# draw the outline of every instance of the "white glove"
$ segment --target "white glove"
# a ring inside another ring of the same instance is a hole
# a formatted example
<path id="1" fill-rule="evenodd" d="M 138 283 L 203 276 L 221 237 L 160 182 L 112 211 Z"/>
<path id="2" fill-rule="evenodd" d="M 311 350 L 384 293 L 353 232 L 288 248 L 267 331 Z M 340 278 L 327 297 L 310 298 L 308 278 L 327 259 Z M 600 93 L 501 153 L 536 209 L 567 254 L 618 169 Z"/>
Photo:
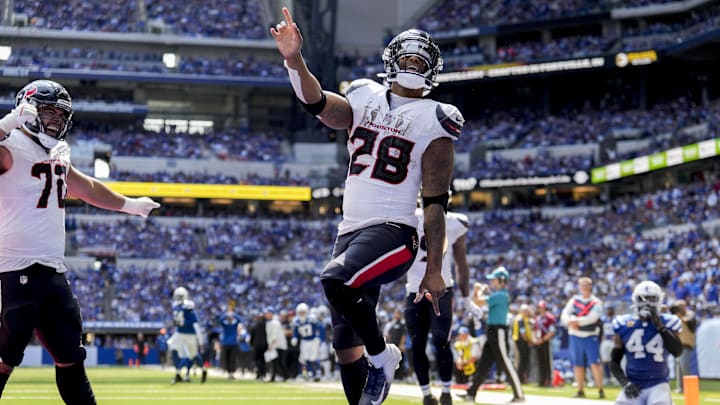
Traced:
<path id="1" fill-rule="evenodd" d="M 129 214 L 143 216 L 141 217 L 146 218 L 151 211 L 156 208 L 160 207 L 160 204 L 147 197 L 141 197 L 139 198 L 126 198 L 125 202 L 123 206 L 120 210 L 121 211 Z"/>
<path id="2" fill-rule="evenodd" d="M 296 337 L 292 337 L 294 338 L 291 338 L 291 346 L 297 346 L 298 342 L 298 339 Z"/>
<path id="3" fill-rule="evenodd" d="M 38 115 L 36 107 L 28 103 L 23 102 L 0 120 L 0 129 L 7 134 L 11 132 L 12 130 L 20 127 L 27 123 L 36 119 Z"/>

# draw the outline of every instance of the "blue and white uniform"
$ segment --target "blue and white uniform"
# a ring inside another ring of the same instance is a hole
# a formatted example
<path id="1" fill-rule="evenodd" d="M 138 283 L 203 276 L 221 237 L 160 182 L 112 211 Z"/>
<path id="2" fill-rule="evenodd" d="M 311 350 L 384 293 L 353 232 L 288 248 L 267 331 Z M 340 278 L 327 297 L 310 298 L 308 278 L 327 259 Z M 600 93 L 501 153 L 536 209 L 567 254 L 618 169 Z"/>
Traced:
<path id="1" fill-rule="evenodd" d="M 203 337 L 194 308 L 194 302 L 190 300 L 184 300 L 183 302 L 173 302 L 173 320 L 176 327 L 176 330 L 169 342 L 173 350 L 176 350 L 181 360 L 188 359 L 192 360 L 199 355 L 199 346 L 203 344 Z"/>
<path id="2" fill-rule="evenodd" d="M 622 390 L 615 404 L 628 405 L 655 405 L 672 404 L 669 381 L 667 360 L 669 353 L 665 347 L 661 335 L 649 320 L 640 319 L 637 315 L 627 314 L 616 317 L 612 324 L 615 334 L 619 336 L 624 346 L 626 363 L 625 374 L 631 382 L 641 389 L 639 398 L 629 399 Z M 668 330 L 676 333 L 681 330 L 681 323 L 678 317 L 668 314 L 660 314 L 662 321 Z"/>
<path id="3" fill-rule="evenodd" d="M 601 317 L 602 339 L 600 346 L 600 356 L 602 363 L 609 363 L 611 359 L 611 353 L 614 346 L 613 338 L 614 334 L 614 329 L 613 325 L 614 317 L 604 315 Z"/>
<path id="4" fill-rule="evenodd" d="M 324 327 L 310 316 L 303 319 L 299 317 L 295 319 L 293 326 L 293 337 L 299 340 L 300 346 L 299 360 L 301 363 L 308 362 L 315 362 L 319 360 L 319 352 L 320 344 L 325 334 Z"/>

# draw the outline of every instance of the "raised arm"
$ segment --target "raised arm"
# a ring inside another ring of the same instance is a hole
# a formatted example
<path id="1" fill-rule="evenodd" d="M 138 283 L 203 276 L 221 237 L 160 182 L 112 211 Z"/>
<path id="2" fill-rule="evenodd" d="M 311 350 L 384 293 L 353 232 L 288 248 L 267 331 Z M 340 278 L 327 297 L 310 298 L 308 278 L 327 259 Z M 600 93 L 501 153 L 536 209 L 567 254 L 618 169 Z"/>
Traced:
<path id="1" fill-rule="evenodd" d="M 307 111 L 314 115 L 327 126 L 334 129 L 349 129 L 352 125 L 352 109 L 347 99 L 335 93 L 323 90 L 318 80 L 308 69 L 301 52 L 303 37 L 298 27 L 287 8 L 282 8 L 285 20 L 270 29 L 271 34 L 275 40 L 278 50 L 285 60 L 285 63 L 294 92 Z"/>

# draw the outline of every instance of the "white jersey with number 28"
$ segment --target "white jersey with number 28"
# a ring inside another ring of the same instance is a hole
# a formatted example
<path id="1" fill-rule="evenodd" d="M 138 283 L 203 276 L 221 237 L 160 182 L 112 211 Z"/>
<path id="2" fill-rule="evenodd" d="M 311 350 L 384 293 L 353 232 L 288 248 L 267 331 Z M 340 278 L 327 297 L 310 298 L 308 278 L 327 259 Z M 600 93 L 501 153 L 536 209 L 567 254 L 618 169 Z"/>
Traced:
<path id="1" fill-rule="evenodd" d="M 367 79 L 353 81 L 345 94 L 353 110 L 353 124 L 347 146 L 350 159 L 343 200 L 343 219 L 339 226 L 339 234 L 345 234 L 368 226 L 386 222 L 400 223 L 415 227 L 418 223 L 415 215 L 416 199 L 421 185 L 422 165 L 422 156 L 429 144 L 435 139 L 445 137 L 455 140 L 460 134 L 464 120 L 456 107 L 429 99 L 407 100 L 396 108 L 390 109 L 390 88 Z"/>

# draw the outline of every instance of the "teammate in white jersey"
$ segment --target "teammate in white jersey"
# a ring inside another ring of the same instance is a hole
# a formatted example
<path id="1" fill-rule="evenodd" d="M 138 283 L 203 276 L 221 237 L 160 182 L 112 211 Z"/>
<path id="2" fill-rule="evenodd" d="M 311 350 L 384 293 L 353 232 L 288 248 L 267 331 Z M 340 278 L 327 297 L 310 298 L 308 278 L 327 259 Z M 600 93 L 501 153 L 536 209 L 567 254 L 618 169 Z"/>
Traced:
<path id="1" fill-rule="evenodd" d="M 450 212 L 446 213 L 446 249 L 443 256 L 442 276 L 447 288 L 447 293 L 440 298 L 441 316 L 433 316 L 433 308 L 426 299 L 416 303 L 415 299 L 426 268 L 426 253 L 423 226 L 418 226 L 418 234 L 420 241 L 419 251 L 407 275 L 405 313 L 405 320 L 412 344 L 413 364 L 416 376 L 424 397 L 423 405 L 438 405 L 438 400 L 431 395 L 430 384 L 429 362 L 426 352 L 429 331 L 431 333 L 437 359 L 438 373 L 442 384 L 441 405 L 452 405 L 451 389 L 454 365 L 450 337 L 453 313 L 452 309 L 453 293 L 455 282 L 453 275 L 453 266 L 457 275 L 457 281 L 462 297 L 466 298 L 469 294 L 469 270 L 467 265 L 465 236 L 468 230 L 468 217 L 462 214 Z M 422 223 L 423 212 L 418 208 L 417 214 Z"/>
<path id="2" fill-rule="evenodd" d="M 395 280 L 407 271 L 417 251 L 418 241 L 416 230 L 415 201 L 421 186 L 424 205 L 424 225 L 428 254 L 426 274 L 419 286 L 418 300 L 425 298 L 432 300 L 435 313 L 439 314 L 439 299 L 447 289 L 441 275 L 443 242 L 445 238 L 445 212 L 454 163 L 454 141 L 459 136 L 464 120 L 456 107 L 423 97 L 437 84 L 435 79 L 443 64 L 439 48 L 426 32 L 411 29 L 398 35 L 383 52 L 385 86 L 367 79 L 354 81 L 343 96 L 323 89 L 308 69 L 301 53 L 303 38 L 287 9 L 283 8 L 285 20 L 270 30 L 284 59 L 295 94 L 304 107 L 330 128 L 349 130 L 348 150 L 350 158 L 343 203 L 343 216 L 331 260 L 322 273 L 321 278 L 326 296 L 331 305 L 334 330 L 333 343 L 339 361 L 344 388 L 349 404 L 380 404 L 386 396 L 402 354 L 396 346 L 386 344 L 378 327 L 375 312 L 381 285 Z"/>
<path id="3" fill-rule="evenodd" d="M 71 164 L 69 146 L 64 140 L 72 124 L 73 109 L 70 95 L 64 87 L 53 81 L 39 80 L 27 85 L 18 92 L 14 109 L 0 120 L 0 396 L 13 369 L 21 363 L 25 348 L 34 332 L 53 358 L 56 366 L 56 382 L 62 399 L 69 404 L 95 404 L 95 399 L 83 365 L 86 353 L 81 344 L 82 325 L 79 308 L 64 274 L 65 222 L 64 201 L 66 197 L 78 198 L 94 206 L 146 217 L 159 204 L 146 197 L 136 199 L 125 197 L 112 191 L 99 181 L 76 170 Z"/>

